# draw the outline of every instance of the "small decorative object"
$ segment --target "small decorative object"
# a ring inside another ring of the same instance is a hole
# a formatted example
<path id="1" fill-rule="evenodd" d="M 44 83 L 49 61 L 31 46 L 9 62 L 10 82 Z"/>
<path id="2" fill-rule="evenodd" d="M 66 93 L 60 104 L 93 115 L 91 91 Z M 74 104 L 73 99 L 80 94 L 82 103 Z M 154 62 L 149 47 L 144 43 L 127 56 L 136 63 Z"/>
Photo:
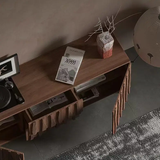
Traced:
<path id="1" fill-rule="evenodd" d="M 107 31 L 108 32 L 104 32 L 100 34 L 97 36 L 97 40 L 98 50 L 100 54 L 103 59 L 108 58 L 112 56 L 112 52 L 113 48 L 114 40 L 110 33 Z"/>
<path id="2" fill-rule="evenodd" d="M 108 58 L 112 56 L 112 52 L 114 43 L 114 37 L 113 39 L 112 34 L 115 30 L 116 29 L 115 26 L 121 22 L 131 17 L 140 13 L 140 12 L 133 14 L 115 23 L 115 20 L 120 10 L 120 7 L 119 10 L 117 12 L 115 16 L 108 17 L 108 15 L 105 21 L 103 21 L 104 25 L 104 29 L 106 30 L 105 32 L 103 29 L 102 23 L 99 17 L 98 19 L 98 23 L 95 25 L 96 29 L 91 33 L 90 33 L 88 38 L 85 42 L 89 40 L 93 35 L 99 33 L 98 37 L 97 35 L 97 40 L 96 40 L 97 42 L 98 50 L 100 54 L 103 59 Z"/>
<path id="3" fill-rule="evenodd" d="M 13 55 L 2 61 L 0 61 L 0 81 L 4 79 L 12 76 L 18 74 L 20 70 L 19 69 L 18 55 L 16 54 Z"/>
<path id="4" fill-rule="evenodd" d="M 96 26 L 95 27 L 97 28 L 94 32 L 90 33 L 88 39 L 85 41 L 88 41 L 91 37 L 93 35 L 97 33 L 101 33 L 97 36 L 97 42 L 98 50 L 100 54 L 103 59 L 108 58 L 112 56 L 112 52 L 114 41 L 114 40 L 111 34 L 112 34 L 115 29 L 114 21 L 115 17 L 112 16 L 112 20 L 110 20 L 107 16 L 107 20 L 103 22 L 106 28 L 108 30 L 104 32 L 100 18 L 98 18 L 98 22 Z"/>
<path id="5" fill-rule="evenodd" d="M 134 29 L 134 34 L 133 39 L 135 48 L 139 56 L 147 63 L 151 65 L 156 67 L 160 67 L 160 6 L 156 7 L 155 7 L 148 10 L 139 18 Z"/>

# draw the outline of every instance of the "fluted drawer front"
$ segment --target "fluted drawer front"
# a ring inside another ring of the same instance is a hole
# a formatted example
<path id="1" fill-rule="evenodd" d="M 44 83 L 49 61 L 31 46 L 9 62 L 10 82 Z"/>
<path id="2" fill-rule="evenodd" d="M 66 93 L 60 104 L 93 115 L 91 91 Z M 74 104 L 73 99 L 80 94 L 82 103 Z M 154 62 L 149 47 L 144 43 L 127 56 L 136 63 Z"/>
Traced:
<path id="1" fill-rule="evenodd" d="M 31 121 L 27 123 L 26 135 L 26 139 L 28 140 L 32 140 L 33 139 L 38 135 L 50 128 L 57 126 L 67 121 L 67 120 L 75 118 L 76 116 L 80 114 L 83 109 L 83 100 L 81 99 L 73 103 L 66 106 L 46 115 L 35 120 Z"/>
<path id="2" fill-rule="evenodd" d="M 128 94 L 130 93 L 131 81 L 131 64 L 128 64 L 127 70 L 124 77 L 119 93 L 117 99 L 116 103 L 113 109 L 112 116 L 112 133 L 114 134 L 116 131 L 117 126 L 119 125 L 120 119 L 122 115 L 122 112 L 125 108 L 125 103 L 128 99 Z"/>

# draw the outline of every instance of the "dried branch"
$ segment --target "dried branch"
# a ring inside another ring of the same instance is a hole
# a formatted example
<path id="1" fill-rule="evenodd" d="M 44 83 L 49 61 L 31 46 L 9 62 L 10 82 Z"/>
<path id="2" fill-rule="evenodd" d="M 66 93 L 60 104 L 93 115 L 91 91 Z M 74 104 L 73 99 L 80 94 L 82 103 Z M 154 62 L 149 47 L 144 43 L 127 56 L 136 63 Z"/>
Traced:
<path id="1" fill-rule="evenodd" d="M 111 22 L 110 19 L 107 15 L 107 18 L 105 22 L 104 20 L 104 25 L 107 29 L 110 34 L 112 34 L 114 32 L 115 28 L 115 20 L 119 13 L 121 8 L 121 6 L 120 6 L 115 16 L 112 15 L 111 18 Z"/>
<path id="2" fill-rule="evenodd" d="M 98 28 L 93 31 L 94 32 L 89 33 L 89 36 L 87 40 L 85 40 L 85 42 L 89 40 L 94 34 L 99 33 L 103 33 L 104 31 L 103 30 L 102 23 L 100 19 L 101 18 L 98 18 L 98 22 L 94 27 Z"/>
<path id="3" fill-rule="evenodd" d="M 112 31 L 109 33 L 112 34 L 114 32 L 115 28 L 115 19 L 113 15 L 112 17 Z"/>
<path id="4" fill-rule="evenodd" d="M 123 19 L 115 23 L 115 20 L 119 13 L 121 8 L 121 5 L 117 12 L 115 16 L 111 15 L 113 16 L 109 17 L 107 16 L 105 21 L 103 22 L 105 27 L 110 34 L 111 34 L 115 31 L 116 27 L 115 26 L 121 22 L 133 16 L 140 14 L 142 12 L 140 12 L 130 15 Z M 85 42 L 89 40 L 93 35 L 98 33 L 102 33 L 104 32 L 103 30 L 102 23 L 100 19 L 101 18 L 98 18 L 98 22 L 94 27 L 96 28 L 93 32 L 89 33 L 89 36 L 87 40 L 85 40 Z"/>
<path id="5" fill-rule="evenodd" d="M 114 18 L 113 14 L 110 19 L 107 15 L 105 22 L 104 20 L 104 25 L 109 33 L 111 34 L 115 29 Z"/>
<path id="6" fill-rule="evenodd" d="M 130 15 L 123 19 L 115 23 L 115 25 L 116 25 L 125 20 L 131 17 L 142 13 L 140 12 Z"/>
<path id="7" fill-rule="evenodd" d="M 114 32 L 116 27 L 115 26 L 121 22 L 131 17 L 141 13 L 142 12 L 140 12 L 130 15 L 123 19 L 115 23 L 115 19 L 117 16 L 119 12 L 119 10 L 114 18 L 114 16 L 111 16 L 111 21 L 110 19 L 107 15 L 106 21 L 104 21 L 105 26 L 108 32 L 111 34 Z"/>
<path id="8" fill-rule="evenodd" d="M 121 6 L 120 6 L 114 18 L 114 22 L 119 13 L 121 8 Z"/>

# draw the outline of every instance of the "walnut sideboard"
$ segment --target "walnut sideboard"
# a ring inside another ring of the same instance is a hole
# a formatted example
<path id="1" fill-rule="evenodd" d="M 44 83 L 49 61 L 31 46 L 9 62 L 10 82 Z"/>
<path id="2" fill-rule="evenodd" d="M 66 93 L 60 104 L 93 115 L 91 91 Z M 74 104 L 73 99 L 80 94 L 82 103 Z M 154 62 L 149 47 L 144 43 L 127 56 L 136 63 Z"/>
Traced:
<path id="1" fill-rule="evenodd" d="M 114 44 L 112 57 L 106 59 L 102 59 L 98 53 L 97 49 L 96 40 L 96 36 L 94 36 L 85 44 L 86 37 L 81 38 L 66 45 L 60 47 L 50 52 L 40 56 L 39 57 L 21 65 L 20 68 L 20 74 L 13 77 L 14 80 L 25 100 L 25 104 L 18 105 L 12 108 L 0 113 L 0 121 L 14 115 L 16 117 L 16 121 L 11 123 L 7 123 L 0 127 L 0 145 L 10 141 L 15 138 L 25 133 L 26 133 L 26 140 L 31 140 L 43 132 L 51 128 L 61 124 L 66 121 L 70 119 L 74 119 L 83 109 L 86 106 L 110 95 L 118 92 L 117 100 L 113 108 L 112 117 L 112 130 L 113 134 L 114 134 L 119 123 L 120 117 L 122 116 L 122 112 L 125 108 L 125 103 L 130 92 L 131 80 L 131 63 L 128 57 L 116 39 Z M 85 54 L 79 71 L 74 85 L 69 85 L 54 81 L 60 62 L 61 58 L 64 54 L 65 50 L 67 46 L 69 46 L 85 50 Z M 106 80 L 96 85 L 99 92 L 99 97 L 94 98 L 89 101 L 85 102 L 74 92 L 74 87 L 78 85 L 88 81 L 101 75 L 106 75 Z M 30 115 L 28 110 L 29 108 L 60 94 L 64 92 L 70 102 L 51 108 L 43 112 L 37 117 L 33 117 Z M 17 159 L 22 160 L 24 157 L 22 153 L 16 152 L 2 148 L 0 150 L 0 155 L 10 155 L 6 153 L 14 154 L 15 158 L 14 160 L 18 160 Z"/>

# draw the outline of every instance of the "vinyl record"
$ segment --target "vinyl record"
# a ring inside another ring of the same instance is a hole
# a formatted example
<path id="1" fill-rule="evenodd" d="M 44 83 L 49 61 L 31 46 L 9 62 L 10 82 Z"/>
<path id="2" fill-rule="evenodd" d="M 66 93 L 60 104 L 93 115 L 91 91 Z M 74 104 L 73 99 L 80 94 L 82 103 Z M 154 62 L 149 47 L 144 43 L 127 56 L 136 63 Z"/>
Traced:
<path id="1" fill-rule="evenodd" d="M 7 89 L 3 86 L 0 85 L 0 109 L 2 109 L 6 107 L 9 103 L 11 99 L 11 95 L 8 89 Z"/>

